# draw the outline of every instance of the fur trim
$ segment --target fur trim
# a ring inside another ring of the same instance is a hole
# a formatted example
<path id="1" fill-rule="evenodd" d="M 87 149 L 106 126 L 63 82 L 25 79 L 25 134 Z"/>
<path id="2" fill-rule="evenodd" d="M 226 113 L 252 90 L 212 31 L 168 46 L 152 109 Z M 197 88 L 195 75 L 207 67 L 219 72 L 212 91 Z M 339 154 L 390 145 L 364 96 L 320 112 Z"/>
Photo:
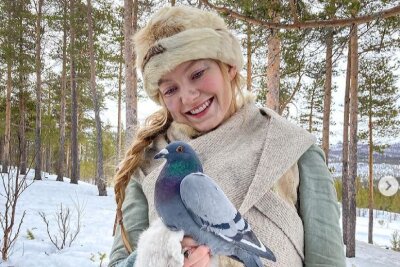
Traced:
<path id="1" fill-rule="evenodd" d="M 213 12 L 205 11 L 195 8 L 181 6 L 179 7 L 165 7 L 155 14 L 145 27 L 134 36 L 134 46 L 136 54 L 136 64 L 142 73 L 145 89 L 150 98 L 157 103 L 159 103 L 158 94 L 158 83 L 161 77 L 172 70 L 181 63 L 192 60 L 208 58 L 218 60 L 231 66 L 236 66 L 239 73 L 243 65 L 243 58 L 239 41 L 229 32 L 223 19 Z"/>
<path id="2" fill-rule="evenodd" d="M 160 218 L 159 220 L 154 221 L 148 229 L 142 233 L 139 239 L 137 249 L 137 258 L 134 267 L 157 267 L 161 266 L 172 267 L 178 267 L 183 266 L 184 258 L 181 252 L 181 242 L 184 234 L 183 231 L 170 231 L 162 222 Z"/>
<path id="3" fill-rule="evenodd" d="M 137 256 L 134 267 L 158 267 L 162 266 L 169 267 L 182 267 L 184 262 L 184 257 L 182 253 L 181 241 L 182 241 L 184 235 L 183 231 L 171 231 L 165 226 L 160 218 L 159 218 L 153 222 L 148 229 L 141 234 L 137 246 Z M 218 267 L 219 265 L 217 256 L 213 256 L 211 259 L 211 267 Z"/>

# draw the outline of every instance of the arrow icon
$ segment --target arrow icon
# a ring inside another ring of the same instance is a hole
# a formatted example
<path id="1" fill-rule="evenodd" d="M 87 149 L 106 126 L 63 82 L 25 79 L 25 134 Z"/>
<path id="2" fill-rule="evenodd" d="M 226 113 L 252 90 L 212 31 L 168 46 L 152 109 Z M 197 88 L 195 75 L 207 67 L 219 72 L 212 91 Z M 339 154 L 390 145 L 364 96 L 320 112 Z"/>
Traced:
<path id="1" fill-rule="evenodd" d="M 388 185 L 385 190 L 387 191 L 393 186 L 388 182 L 390 181 L 386 181 L 387 186 Z"/>

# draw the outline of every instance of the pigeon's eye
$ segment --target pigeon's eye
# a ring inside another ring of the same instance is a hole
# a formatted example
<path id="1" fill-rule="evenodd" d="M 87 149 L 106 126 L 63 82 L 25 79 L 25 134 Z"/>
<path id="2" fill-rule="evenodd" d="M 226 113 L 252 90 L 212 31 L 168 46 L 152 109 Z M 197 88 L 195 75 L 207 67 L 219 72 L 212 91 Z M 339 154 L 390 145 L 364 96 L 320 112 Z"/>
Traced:
<path id="1" fill-rule="evenodd" d="M 176 149 L 177 152 L 183 152 L 184 148 L 183 150 L 183 146 L 178 146 Z"/>

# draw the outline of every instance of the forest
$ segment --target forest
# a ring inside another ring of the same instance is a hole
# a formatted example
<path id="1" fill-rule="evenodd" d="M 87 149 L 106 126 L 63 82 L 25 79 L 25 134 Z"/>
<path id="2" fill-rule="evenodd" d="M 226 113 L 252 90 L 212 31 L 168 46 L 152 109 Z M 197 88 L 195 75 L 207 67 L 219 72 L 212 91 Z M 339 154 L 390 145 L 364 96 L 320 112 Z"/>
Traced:
<path id="1" fill-rule="evenodd" d="M 384 206 L 376 188 L 378 178 L 373 175 L 374 155 L 384 152 L 400 135 L 400 56 L 400 3 L 392 0 L 267 0 L 263 1 L 245 0 L 232 1 L 180 0 L 126 0 L 122 1 L 102 0 L 0 0 L 0 172 L 7 173 L 12 166 L 18 166 L 19 175 L 26 174 L 29 169 L 35 169 L 35 180 L 42 180 L 45 173 L 56 173 L 59 182 L 68 176 L 75 185 L 81 180 L 97 184 L 99 196 L 107 195 L 106 186 L 112 186 L 112 178 L 124 152 L 133 139 L 136 127 L 140 126 L 138 102 L 146 100 L 140 77 L 137 75 L 131 37 L 157 9 L 166 5 L 190 5 L 220 13 L 241 41 L 245 67 L 242 74 L 245 78 L 244 87 L 255 94 L 258 105 L 268 107 L 316 135 L 329 163 L 329 151 L 333 139 L 339 139 L 342 145 L 342 176 L 336 185 L 339 198 L 342 202 L 344 222 L 344 239 L 347 246 L 346 256 L 354 255 L 354 225 L 356 200 L 362 207 L 386 209 L 399 212 L 399 193 Z M 357 174 L 357 146 L 362 143 L 368 146 L 369 175 L 367 184 L 362 184 Z M 331 129 L 336 125 L 342 130 L 339 135 Z M 379 203 L 374 207 L 374 193 Z M 341 114 L 339 122 L 333 114 Z"/>

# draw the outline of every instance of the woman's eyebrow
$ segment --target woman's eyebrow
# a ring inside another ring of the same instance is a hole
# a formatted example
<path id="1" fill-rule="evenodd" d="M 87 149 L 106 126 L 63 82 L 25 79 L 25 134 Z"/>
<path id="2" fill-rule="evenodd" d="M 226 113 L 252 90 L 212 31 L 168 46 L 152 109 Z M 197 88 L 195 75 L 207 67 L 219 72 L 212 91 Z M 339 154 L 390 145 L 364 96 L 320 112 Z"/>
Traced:
<path id="1" fill-rule="evenodd" d="M 160 78 L 158 82 L 158 86 L 159 86 L 163 83 L 171 81 L 172 80 L 166 79 L 164 79 Z"/>
<path id="2" fill-rule="evenodd" d="M 186 67 L 185 74 L 192 68 L 192 66 L 199 62 L 203 61 L 201 59 L 199 60 L 194 60 Z M 158 86 L 160 86 L 162 83 L 171 81 L 170 79 L 166 79 L 160 78 L 158 82 Z"/>

